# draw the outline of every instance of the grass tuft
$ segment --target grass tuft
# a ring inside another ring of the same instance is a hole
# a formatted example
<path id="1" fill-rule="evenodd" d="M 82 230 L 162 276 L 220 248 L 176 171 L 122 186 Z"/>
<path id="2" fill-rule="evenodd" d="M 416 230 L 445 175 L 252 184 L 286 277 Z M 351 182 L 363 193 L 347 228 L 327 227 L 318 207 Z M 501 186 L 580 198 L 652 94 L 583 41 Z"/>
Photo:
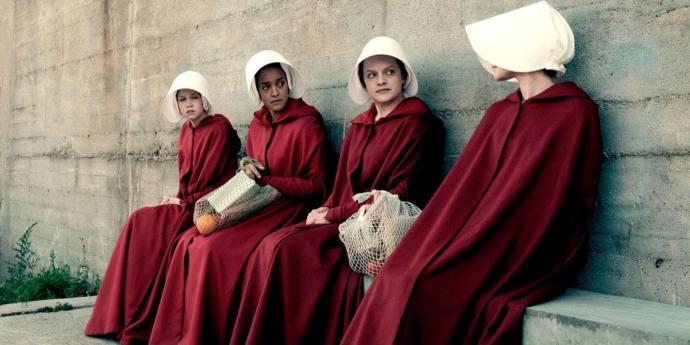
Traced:
<path id="1" fill-rule="evenodd" d="M 50 264 L 37 271 L 38 258 L 35 251 L 31 247 L 30 236 L 37 223 L 33 223 L 18 239 L 13 249 L 15 253 L 14 262 L 8 262 L 8 272 L 9 276 L 0 287 L 0 304 L 23 302 L 37 300 L 86 296 L 97 294 L 101 281 L 98 275 L 91 274 L 90 270 L 86 263 L 86 248 L 82 241 L 82 259 L 75 271 L 68 265 L 56 266 L 56 256 L 53 250 L 49 251 Z M 66 310 L 73 308 L 68 304 L 58 304 L 53 311 Z M 59 308 L 67 308 L 69 305 L 69 309 L 56 309 Z"/>

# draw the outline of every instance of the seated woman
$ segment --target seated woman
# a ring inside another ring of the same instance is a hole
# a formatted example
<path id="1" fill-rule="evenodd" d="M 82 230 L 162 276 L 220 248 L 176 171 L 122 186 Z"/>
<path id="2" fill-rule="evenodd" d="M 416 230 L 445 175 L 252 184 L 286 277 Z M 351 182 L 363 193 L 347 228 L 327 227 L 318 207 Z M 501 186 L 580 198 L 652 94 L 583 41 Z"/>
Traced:
<path id="1" fill-rule="evenodd" d="M 374 189 L 388 191 L 422 207 L 440 179 L 442 147 L 442 127 L 440 122 L 420 99 L 414 97 L 418 88 L 417 79 L 400 45 L 390 37 L 378 37 L 367 42 L 351 74 L 348 89 L 353 100 L 361 104 L 373 99 L 370 108 L 354 118 L 342 146 L 334 187 L 326 203 L 309 214 L 306 222 L 282 229 L 266 237 L 249 260 L 237 319 L 231 340 L 231 344 L 337 344 L 363 293 L 362 276 L 350 270 L 345 249 L 338 237 L 338 226 L 361 206 L 353 200 L 353 195 Z"/>
<path id="2" fill-rule="evenodd" d="M 193 206 L 196 200 L 220 186 L 233 176 L 237 167 L 236 155 L 240 148 L 240 141 L 230 122 L 221 114 L 212 115 L 212 107 L 207 80 L 197 72 L 187 71 L 176 77 L 162 104 L 162 112 L 170 122 L 178 122 L 181 118 L 186 120 L 180 131 L 178 160 L 179 164 L 179 185 L 177 196 L 165 196 L 159 206 L 141 208 L 131 214 L 121 232 L 110 260 L 91 316 L 85 330 L 85 335 L 121 338 L 126 328 L 130 326 L 136 313 L 147 303 L 147 292 L 160 271 L 166 269 L 163 259 L 167 249 L 173 247 L 181 233 L 192 225 Z"/>
<path id="3" fill-rule="evenodd" d="M 195 226 L 182 236 L 173 254 L 149 341 L 154 344 L 227 344 L 238 302 L 240 284 L 246 260 L 263 237 L 280 228 L 297 222 L 305 216 L 307 210 L 325 199 L 329 177 L 329 167 L 333 159 L 320 113 L 301 99 L 305 89 L 302 78 L 294 66 L 278 53 L 273 51 L 260 51 L 248 61 L 245 72 L 250 97 L 260 109 L 255 112 L 249 128 L 246 146 L 246 154 L 259 163 L 244 166 L 245 172 L 261 184 L 273 186 L 283 196 L 253 215 L 231 226 L 216 231 L 208 236 L 201 236 Z M 146 321 L 141 324 L 146 328 Z"/>
<path id="4" fill-rule="evenodd" d="M 560 14 L 544 1 L 466 26 L 470 42 L 485 68 L 498 81 L 517 79 L 518 90 L 490 106 L 457 162 L 439 189 L 374 281 L 344 337 L 343 344 L 519 344 L 521 340 L 521 322 L 525 307 L 553 297 L 563 292 L 577 271 L 586 251 L 586 236 L 597 196 L 602 147 L 597 108 L 587 94 L 571 82 L 555 83 L 551 77 L 565 73 L 564 65 L 574 56 L 574 39 L 570 27 Z"/>

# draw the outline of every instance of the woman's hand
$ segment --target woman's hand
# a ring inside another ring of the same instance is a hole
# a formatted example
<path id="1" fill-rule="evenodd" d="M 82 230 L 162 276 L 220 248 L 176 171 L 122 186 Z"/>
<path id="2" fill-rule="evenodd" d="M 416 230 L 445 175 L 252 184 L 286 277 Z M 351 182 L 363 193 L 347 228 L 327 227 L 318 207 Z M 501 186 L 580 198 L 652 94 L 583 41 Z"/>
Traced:
<path id="1" fill-rule="evenodd" d="M 318 208 L 313 210 L 308 214 L 306 222 L 307 225 L 320 224 L 329 224 L 330 222 L 325 218 L 327 213 L 328 213 L 329 208 L 325 207 L 320 207 Z"/>
<path id="2" fill-rule="evenodd" d="M 161 202 L 161 205 L 167 205 L 169 204 L 180 205 L 180 199 L 171 195 L 166 195 L 168 196 L 164 196 Z"/>
<path id="3" fill-rule="evenodd" d="M 246 164 L 243 169 L 246 174 L 251 178 L 255 180 L 261 178 L 260 170 L 264 170 L 265 169 L 263 166 L 259 165 L 251 164 Z"/>

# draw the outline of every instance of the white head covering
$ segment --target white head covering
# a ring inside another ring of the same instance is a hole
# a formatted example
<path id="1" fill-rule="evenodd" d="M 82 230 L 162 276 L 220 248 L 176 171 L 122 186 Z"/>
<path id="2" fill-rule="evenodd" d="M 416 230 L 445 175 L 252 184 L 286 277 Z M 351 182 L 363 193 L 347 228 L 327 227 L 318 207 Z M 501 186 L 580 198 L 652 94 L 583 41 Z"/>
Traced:
<path id="1" fill-rule="evenodd" d="M 561 76 L 566 70 L 564 64 L 568 63 L 574 56 L 574 38 L 571 28 L 563 17 L 550 5 L 545 0 L 536 3 L 470 24 L 465 27 L 471 46 L 479 57 L 484 68 L 492 74 L 492 65 L 514 72 L 530 72 L 545 69 L 557 71 L 557 76 Z"/>
<path id="2" fill-rule="evenodd" d="M 185 71 L 177 76 L 173 82 L 161 106 L 161 113 L 171 122 L 176 123 L 182 119 L 178 106 L 176 96 L 178 90 L 186 89 L 190 89 L 200 93 L 202 97 L 202 102 L 204 110 L 211 115 L 212 111 L 212 106 L 211 99 L 209 95 L 209 88 L 207 79 L 199 73 L 194 71 Z"/>
<path id="3" fill-rule="evenodd" d="M 259 96 L 255 80 L 256 73 L 265 66 L 274 63 L 279 63 L 286 75 L 289 89 L 289 97 L 295 99 L 301 98 L 305 90 L 305 85 L 302 76 L 297 70 L 287 59 L 277 52 L 270 50 L 265 50 L 257 53 L 248 60 L 245 69 L 245 76 L 250 97 L 255 106 L 261 105 L 261 100 Z"/>
<path id="4" fill-rule="evenodd" d="M 418 91 L 418 83 L 414 72 L 400 44 L 392 38 L 384 36 L 380 36 L 372 39 L 365 45 L 350 75 L 348 86 L 348 92 L 353 101 L 358 104 L 363 104 L 369 101 L 370 97 L 360 81 L 358 73 L 358 66 L 367 58 L 377 55 L 384 55 L 393 57 L 403 62 L 408 75 L 407 79 L 403 88 L 403 95 L 406 97 L 411 97 L 416 95 Z"/>

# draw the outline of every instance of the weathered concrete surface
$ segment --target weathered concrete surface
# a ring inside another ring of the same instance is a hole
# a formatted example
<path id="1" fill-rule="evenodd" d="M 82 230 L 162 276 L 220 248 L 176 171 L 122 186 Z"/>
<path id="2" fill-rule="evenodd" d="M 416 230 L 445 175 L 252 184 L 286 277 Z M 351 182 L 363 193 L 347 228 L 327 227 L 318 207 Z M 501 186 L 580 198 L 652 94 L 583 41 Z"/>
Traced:
<path id="1" fill-rule="evenodd" d="M 666 344 L 690 344 L 690 308 L 676 306 L 623 297 L 613 296 L 572 289 L 562 296 L 552 301 L 528 308 L 524 314 L 523 335 L 524 344 L 544 345 L 549 344 L 647 344 L 653 345 Z"/>
<path id="2" fill-rule="evenodd" d="M 374 35 L 388 34 L 404 45 L 421 83 L 420 95 L 446 123 L 446 170 L 459 155 L 487 106 L 513 89 L 514 84 L 495 82 L 482 70 L 465 37 L 463 25 L 532 1 L 317 1 L 196 1 L 192 7 L 184 3 L 69 0 L 57 2 L 3 1 L 15 10 L 0 20 L 0 26 L 12 34 L 0 38 L 0 57 L 2 78 L 0 82 L 0 198 L 0 261 L 9 260 L 13 242 L 32 222 L 38 222 L 33 241 L 43 258 L 52 247 L 61 261 L 77 264 L 84 243 L 88 265 L 102 272 L 128 212 L 157 202 L 163 194 L 175 192 L 177 126 L 169 125 L 158 113 L 159 103 L 176 73 L 192 68 L 208 76 L 215 90 L 216 110 L 228 116 L 244 137 L 253 110 L 247 99 L 243 74 L 245 61 L 259 49 L 276 49 L 301 69 L 309 87 L 304 98 L 322 110 L 334 145 L 340 145 L 350 118 L 364 108 L 351 103 L 346 91 L 346 80 L 363 44 Z M 690 1 L 597 1 L 553 0 L 572 25 L 577 39 L 577 55 L 565 77 L 580 84 L 600 104 L 606 156 L 599 206 L 594 222 L 590 259 L 576 286 L 580 288 L 689 306 L 690 231 L 688 215 L 690 176 L 690 63 Z"/>
<path id="3" fill-rule="evenodd" d="M 606 153 L 609 159 L 605 163 L 600 192 L 601 196 L 591 237 L 591 255 L 585 271 L 580 277 L 578 286 L 591 290 L 683 305 L 690 305 L 689 277 L 690 267 L 690 197 L 690 131 L 690 89 L 688 82 L 690 65 L 681 62 L 690 52 L 690 1 L 669 2 L 634 2 L 638 6 L 626 6 L 632 2 L 613 2 L 589 5 L 589 11 L 573 12 L 573 19 L 593 23 L 576 29 L 576 35 L 580 38 L 579 55 L 575 62 L 576 81 L 584 86 L 597 100 L 600 106 Z"/>
<path id="4" fill-rule="evenodd" d="M 117 344 L 117 341 L 105 339 L 93 338 L 83 335 L 83 330 L 93 308 L 82 308 L 73 310 L 50 313 L 39 313 L 35 314 L 0 317 L 0 340 L 3 344 L 22 345 L 51 344 L 50 345 L 64 344 L 74 345 Z"/>
<path id="5" fill-rule="evenodd" d="M 13 95 L 14 65 L 14 58 L 13 49 L 7 49 L 14 46 L 14 1 L 6 0 L 1 0 L 0 5 L 4 10 L 5 15 L 0 15 L 0 32 L 4 33 L 0 36 L 0 260 L 5 258 L 10 254 L 3 254 L 7 244 L 13 237 L 8 230 L 10 222 L 9 219 L 9 194 L 10 182 L 7 162 L 9 153 L 11 109 L 11 99 Z"/>

